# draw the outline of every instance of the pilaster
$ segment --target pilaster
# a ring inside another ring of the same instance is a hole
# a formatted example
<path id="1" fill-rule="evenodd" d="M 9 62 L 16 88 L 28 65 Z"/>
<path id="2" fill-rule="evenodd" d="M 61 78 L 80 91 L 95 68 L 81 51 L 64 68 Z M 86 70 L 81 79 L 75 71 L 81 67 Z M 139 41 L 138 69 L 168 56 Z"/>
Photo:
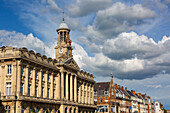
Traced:
<path id="1" fill-rule="evenodd" d="M 73 76 L 74 75 L 70 74 L 70 101 L 73 101 Z"/>
<path id="2" fill-rule="evenodd" d="M 52 73 L 50 77 L 50 84 L 51 82 L 50 87 L 50 95 L 49 96 L 51 100 L 53 97 L 53 88 L 54 90 L 53 85 L 54 84 L 53 81 L 54 74 Z"/>
<path id="3" fill-rule="evenodd" d="M 64 72 L 62 70 L 61 75 L 61 98 L 64 99 L 64 84 L 65 86 L 64 81 Z"/>
<path id="4" fill-rule="evenodd" d="M 28 78 L 28 73 L 29 65 L 27 65 L 25 69 L 25 75 L 24 73 L 25 77 L 24 89 L 25 87 L 24 91 L 24 95 L 28 95 L 28 81 L 29 83 Z"/>
<path id="5" fill-rule="evenodd" d="M 77 76 L 75 76 L 74 79 L 74 101 L 77 102 L 77 95 L 78 97 L 77 92 Z"/>
<path id="6" fill-rule="evenodd" d="M 38 87 L 38 97 L 41 97 L 42 87 L 42 78 L 41 73 L 42 75 L 42 68 L 38 73 L 39 80 Z"/>
<path id="7" fill-rule="evenodd" d="M 11 95 L 15 95 L 16 89 L 16 78 L 17 80 L 16 75 L 16 71 L 17 65 L 16 64 L 16 60 L 14 60 L 14 64 L 12 66 L 12 75 L 11 88 Z"/>
<path id="8" fill-rule="evenodd" d="M 36 68 L 34 67 L 32 71 L 32 84 L 31 88 L 32 86 L 31 92 L 31 96 L 35 96 L 35 84 L 36 86 L 35 82 L 36 78 L 35 79 L 35 74 Z"/>
<path id="9" fill-rule="evenodd" d="M 66 85 L 65 83 L 66 87 L 66 100 L 70 99 L 69 98 L 69 92 L 68 79 L 68 72 L 66 75 Z"/>
<path id="10" fill-rule="evenodd" d="M 21 95 L 20 94 L 20 91 L 21 87 L 20 89 L 21 81 L 21 62 L 19 60 L 17 63 L 17 76 L 16 74 L 17 78 L 17 85 L 16 83 L 17 87 L 17 96 Z"/>
<path id="11" fill-rule="evenodd" d="M 57 75 L 57 89 L 56 87 L 57 91 L 57 94 L 56 92 L 57 96 L 57 99 L 61 99 L 61 91 L 64 91 L 64 89 L 61 89 L 61 77 L 59 72 Z M 64 92 L 63 95 L 64 97 Z"/>

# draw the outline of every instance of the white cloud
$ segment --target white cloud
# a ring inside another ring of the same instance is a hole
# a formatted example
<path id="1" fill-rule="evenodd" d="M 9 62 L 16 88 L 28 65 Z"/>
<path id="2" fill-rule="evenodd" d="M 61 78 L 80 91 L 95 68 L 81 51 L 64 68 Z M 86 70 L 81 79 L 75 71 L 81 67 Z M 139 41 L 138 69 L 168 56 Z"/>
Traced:
<path id="1" fill-rule="evenodd" d="M 145 87 L 152 88 L 162 88 L 162 85 L 158 84 L 160 85 L 148 85 Z"/>
<path id="2" fill-rule="evenodd" d="M 146 20 L 148 19 L 152 19 L 156 17 L 156 13 L 153 11 L 149 9 L 142 6 L 143 5 L 137 4 L 132 6 L 128 6 L 120 2 L 116 2 L 118 3 L 115 3 L 110 7 L 103 10 L 99 10 L 96 15 L 93 25 L 87 27 L 87 34 L 88 34 L 93 38 L 94 36 L 98 38 L 107 39 L 112 37 L 113 36 L 125 31 L 131 31 L 136 29 L 136 26 L 141 25 L 147 22 Z M 95 41 L 97 41 L 96 39 Z"/>
<path id="3" fill-rule="evenodd" d="M 85 16 L 89 14 L 105 8 L 109 6 L 113 3 L 112 0 L 76 0 L 76 3 L 73 4 L 72 2 L 68 7 L 68 12 L 69 10 L 70 15 L 75 16 Z"/>
<path id="4" fill-rule="evenodd" d="M 1 45 L 7 46 L 11 46 L 19 48 L 25 47 L 29 49 L 30 50 L 34 50 L 36 52 L 41 52 L 39 53 L 44 54 L 44 47 L 45 49 L 45 56 L 46 54 L 49 58 L 50 57 L 54 58 L 55 53 L 54 48 L 56 44 L 56 43 L 45 44 L 45 43 L 36 37 L 34 37 L 32 33 L 31 33 L 27 35 L 21 34 L 23 33 L 18 33 L 14 31 L 10 32 L 5 30 L 0 30 L 0 38 L 1 36 L 0 41 Z"/>

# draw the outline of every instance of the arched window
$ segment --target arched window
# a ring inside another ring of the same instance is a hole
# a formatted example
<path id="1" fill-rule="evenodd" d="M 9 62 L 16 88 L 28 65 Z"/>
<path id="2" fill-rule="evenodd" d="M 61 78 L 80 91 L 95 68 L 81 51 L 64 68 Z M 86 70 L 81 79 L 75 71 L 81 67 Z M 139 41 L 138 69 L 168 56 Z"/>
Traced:
<path id="1" fill-rule="evenodd" d="M 8 104 L 5 108 L 5 113 L 10 113 L 10 106 Z"/>
<path id="2" fill-rule="evenodd" d="M 62 39 L 63 32 L 60 32 L 60 42 L 64 41 Z"/>

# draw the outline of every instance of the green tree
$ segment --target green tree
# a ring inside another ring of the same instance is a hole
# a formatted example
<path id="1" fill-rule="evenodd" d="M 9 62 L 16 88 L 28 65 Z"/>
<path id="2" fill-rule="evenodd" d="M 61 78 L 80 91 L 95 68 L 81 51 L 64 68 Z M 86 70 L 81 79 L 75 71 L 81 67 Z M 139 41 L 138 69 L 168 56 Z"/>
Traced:
<path id="1" fill-rule="evenodd" d="M 167 110 L 164 109 L 164 113 L 167 113 Z"/>

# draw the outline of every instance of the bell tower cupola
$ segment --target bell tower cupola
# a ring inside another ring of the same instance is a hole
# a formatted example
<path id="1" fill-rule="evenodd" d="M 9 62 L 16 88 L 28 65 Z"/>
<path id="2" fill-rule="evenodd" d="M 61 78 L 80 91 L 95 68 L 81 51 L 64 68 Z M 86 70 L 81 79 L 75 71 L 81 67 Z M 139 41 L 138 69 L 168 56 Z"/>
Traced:
<path id="1" fill-rule="evenodd" d="M 65 22 L 63 17 L 63 20 L 61 24 L 60 23 L 58 30 L 57 28 L 58 37 L 58 41 L 57 45 L 58 44 L 55 48 L 56 54 L 56 59 L 61 62 L 65 61 L 66 60 L 71 57 L 72 57 L 72 50 L 70 37 L 69 33 L 70 35 L 70 29 L 69 29 L 67 24 Z"/>

